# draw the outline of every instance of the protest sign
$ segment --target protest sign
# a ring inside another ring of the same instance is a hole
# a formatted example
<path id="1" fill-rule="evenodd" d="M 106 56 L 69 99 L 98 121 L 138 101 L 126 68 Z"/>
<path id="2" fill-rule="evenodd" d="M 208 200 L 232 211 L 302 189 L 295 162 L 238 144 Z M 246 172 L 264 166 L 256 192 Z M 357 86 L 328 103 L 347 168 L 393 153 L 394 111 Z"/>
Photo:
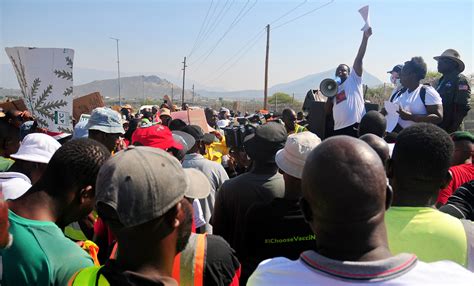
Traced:
<path id="1" fill-rule="evenodd" d="M 104 107 L 105 105 L 103 101 L 102 97 L 99 92 L 95 92 L 90 94 L 77 98 L 73 100 L 73 116 L 76 121 L 78 121 L 81 116 L 81 114 L 89 114 L 93 111 L 92 110 L 98 107 Z"/>
<path id="2" fill-rule="evenodd" d="M 23 99 L 28 109 L 37 121 L 39 126 L 45 128 L 53 132 L 63 132 L 72 133 L 72 112 L 73 70 L 73 64 L 74 50 L 70 49 L 52 48 L 42 48 L 14 47 L 5 49 L 16 73 Z"/>
<path id="3" fill-rule="evenodd" d="M 23 111 L 27 110 L 27 108 L 23 100 L 22 99 L 11 101 L 0 103 L 0 108 L 2 108 L 4 112 L 11 110 L 16 110 Z"/>
<path id="4" fill-rule="evenodd" d="M 184 121 L 185 123 L 193 125 L 197 125 L 201 127 L 205 133 L 210 133 L 208 132 L 214 131 L 207 123 L 204 111 L 203 109 L 196 109 L 194 110 L 188 110 L 184 111 L 172 112 L 171 115 L 172 119 L 180 119 Z"/>

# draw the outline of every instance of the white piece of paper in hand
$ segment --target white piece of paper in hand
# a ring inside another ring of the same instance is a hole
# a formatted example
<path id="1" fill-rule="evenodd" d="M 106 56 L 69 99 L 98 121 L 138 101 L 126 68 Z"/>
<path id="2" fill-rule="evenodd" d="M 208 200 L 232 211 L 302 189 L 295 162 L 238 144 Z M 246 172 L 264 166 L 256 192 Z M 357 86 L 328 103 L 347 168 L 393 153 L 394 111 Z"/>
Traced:
<path id="1" fill-rule="evenodd" d="M 399 115 L 397 112 L 399 109 L 399 105 L 395 103 L 393 103 L 389 101 L 385 101 L 384 106 L 387 113 L 386 117 L 385 117 L 387 122 L 386 131 L 388 132 L 392 132 L 394 128 L 395 128 L 397 124 L 399 119 Z"/>
<path id="2" fill-rule="evenodd" d="M 358 10 L 362 17 L 365 23 L 366 24 L 362 27 L 361 31 L 365 31 L 369 29 L 370 27 L 369 7 L 368 5 L 367 5 Z"/>

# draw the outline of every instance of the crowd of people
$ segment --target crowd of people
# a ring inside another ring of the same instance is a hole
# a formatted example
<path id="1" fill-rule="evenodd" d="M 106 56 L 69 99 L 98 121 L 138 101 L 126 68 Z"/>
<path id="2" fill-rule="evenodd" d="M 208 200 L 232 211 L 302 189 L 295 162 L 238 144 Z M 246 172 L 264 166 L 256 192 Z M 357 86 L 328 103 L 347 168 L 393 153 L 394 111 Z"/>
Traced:
<path id="1" fill-rule="evenodd" d="M 338 65 L 336 74 L 340 79 L 337 95 L 327 99 L 327 111 L 334 119 L 334 131 L 323 139 L 311 132 L 302 112 L 286 109 L 279 115 L 243 114 L 222 108 L 218 111 L 205 108 L 206 128 L 171 117 L 176 108 L 167 103 L 134 113 L 133 106 L 123 105 L 120 113 L 106 107 L 95 108 L 87 121 L 77 123 L 71 136 L 53 137 L 40 128 L 28 112 L 13 110 L 0 113 L 0 250 L 0 285 L 362 285 L 472 285 L 474 281 L 474 166 L 474 134 L 459 130 L 466 111 L 471 88 L 461 73 L 465 66 L 455 50 L 448 50 L 437 58 L 442 77 L 437 88 L 420 84 L 426 73 L 426 63 L 418 56 L 389 71 L 396 87 L 389 101 L 399 104 L 399 121 L 393 132 L 387 132 L 387 110 L 365 112 L 362 88 L 362 62 L 371 32 L 369 28 L 364 34 L 354 65 Z"/>

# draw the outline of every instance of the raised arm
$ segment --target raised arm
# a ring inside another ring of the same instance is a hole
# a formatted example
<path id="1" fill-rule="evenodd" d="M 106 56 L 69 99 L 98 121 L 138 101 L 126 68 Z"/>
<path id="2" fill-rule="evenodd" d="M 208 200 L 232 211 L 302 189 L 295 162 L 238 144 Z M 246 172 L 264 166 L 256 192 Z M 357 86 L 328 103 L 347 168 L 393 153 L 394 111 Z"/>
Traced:
<path id="1" fill-rule="evenodd" d="M 362 76 L 363 69 L 362 67 L 363 63 L 363 59 L 366 51 L 368 40 L 368 39 L 372 34 L 372 29 L 370 28 L 365 31 L 364 30 L 362 41 L 358 51 L 358 53 L 354 61 L 353 68 L 356 73 L 359 77 Z"/>

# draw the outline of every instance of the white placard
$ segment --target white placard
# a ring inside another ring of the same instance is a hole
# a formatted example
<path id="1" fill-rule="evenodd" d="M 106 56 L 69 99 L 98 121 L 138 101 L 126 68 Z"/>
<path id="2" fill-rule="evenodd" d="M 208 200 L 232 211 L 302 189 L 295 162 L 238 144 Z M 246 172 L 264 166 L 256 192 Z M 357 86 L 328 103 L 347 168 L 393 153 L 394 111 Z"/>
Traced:
<path id="1" fill-rule="evenodd" d="M 397 112 L 399 109 L 399 105 L 395 103 L 393 103 L 389 101 L 385 101 L 384 105 L 385 109 L 387 112 L 386 118 L 387 124 L 386 131 L 391 133 L 396 126 L 399 120 L 399 113 Z"/>
<path id="2" fill-rule="evenodd" d="M 73 100 L 72 96 L 73 86 L 73 66 L 74 50 L 70 49 L 54 48 L 42 48 L 14 47 L 12 48 L 5 48 L 7 54 L 14 68 L 19 83 L 23 98 L 28 109 L 37 120 L 40 127 L 46 128 L 50 131 L 55 132 L 63 132 L 72 133 L 72 114 Z"/>
<path id="3" fill-rule="evenodd" d="M 365 31 L 370 28 L 370 23 L 369 10 L 369 6 L 367 5 L 358 10 L 362 17 L 365 23 L 365 24 L 361 30 L 361 31 Z"/>

